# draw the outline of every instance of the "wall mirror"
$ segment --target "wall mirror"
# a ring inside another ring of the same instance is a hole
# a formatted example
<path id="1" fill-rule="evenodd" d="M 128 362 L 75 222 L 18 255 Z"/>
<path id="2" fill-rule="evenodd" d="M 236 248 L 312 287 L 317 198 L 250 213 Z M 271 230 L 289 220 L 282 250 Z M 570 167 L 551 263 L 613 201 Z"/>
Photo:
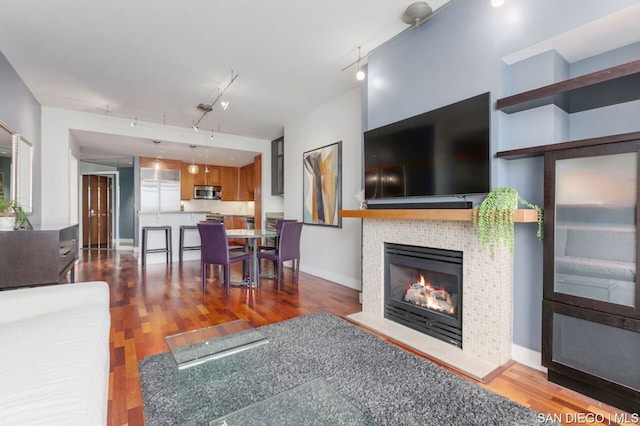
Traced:
<path id="1" fill-rule="evenodd" d="M 17 201 L 26 213 L 29 214 L 33 212 L 33 145 L 20 135 L 14 133 L 13 138 L 12 170 L 14 179 L 12 181 L 12 198 Z"/>
<path id="2" fill-rule="evenodd" d="M 0 123 L 0 198 L 4 198 L 6 200 L 12 199 L 12 182 L 13 178 L 12 167 L 13 143 L 13 136 L 14 134 L 8 126 L 1 122 Z"/>
<path id="3" fill-rule="evenodd" d="M 33 159 L 34 149 L 32 144 L 23 137 L 15 132 L 6 124 L 0 121 L 0 197 L 6 200 L 13 200 L 18 202 L 22 207 L 25 212 L 29 214 L 33 212 Z"/>

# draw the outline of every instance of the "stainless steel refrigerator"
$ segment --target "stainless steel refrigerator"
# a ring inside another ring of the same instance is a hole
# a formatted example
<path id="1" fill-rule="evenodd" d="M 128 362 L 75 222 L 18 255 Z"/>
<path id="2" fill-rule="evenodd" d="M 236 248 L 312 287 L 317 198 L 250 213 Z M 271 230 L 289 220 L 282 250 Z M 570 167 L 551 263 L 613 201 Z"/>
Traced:
<path id="1" fill-rule="evenodd" d="M 180 171 L 176 170 L 158 170 L 151 168 L 141 168 L 140 195 L 140 211 L 146 212 L 155 211 L 179 211 L 180 205 Z"/>

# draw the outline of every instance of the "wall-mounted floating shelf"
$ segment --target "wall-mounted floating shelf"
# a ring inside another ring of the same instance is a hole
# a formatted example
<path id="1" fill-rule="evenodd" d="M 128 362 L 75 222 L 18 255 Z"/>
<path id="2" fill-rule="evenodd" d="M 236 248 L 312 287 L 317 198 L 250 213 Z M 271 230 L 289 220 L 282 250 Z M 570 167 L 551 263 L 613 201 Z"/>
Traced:
<path id="1" fill-rule="evenodd" d="M 553 84 L 497 100 L 497 108 L 506 113 L 513 113 L 547 105 L 554 104 L 568 113 L 574 113 L 640 99 L 640 60 L 637 60 Z"/>
<path id="2" fill-rule="evenodd" d="M 472 222 L 472 209 L 391 209 L 387 210 L 381 209 L 372 209 L 370 210 L 340 210 L 339 215 L 343 218 L 382 219 L 409 220 L 424 220 L 461 221 Z M 514 213 L 514 222 L 519 223 L 537 223 L 537 214 L 536 210 L 530 209 L 517 209 Z"/>
<path id="3" fill-rule="evenodd" d="M 527 158 L 542 156 L 547 152 L 560 150 L 571 149 L 581 147 L 600 145 L 636 140 L 640 141 L 640 132 L 628 133 L 588 139 L 569 141 L 561 143 L 544 145 L 497 152 L 496 157 L 510 160 L 514 159 Z"/>

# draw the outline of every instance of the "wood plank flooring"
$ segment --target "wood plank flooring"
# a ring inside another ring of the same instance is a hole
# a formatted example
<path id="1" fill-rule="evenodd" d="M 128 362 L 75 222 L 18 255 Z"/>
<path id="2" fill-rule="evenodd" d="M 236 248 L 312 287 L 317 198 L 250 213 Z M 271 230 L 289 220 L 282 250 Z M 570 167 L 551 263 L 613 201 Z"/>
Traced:
<path id="1" fill-rule="evenodd" d="M 201 291 L 199 260 L 169 267 L 164 264 L 149 265 L 143 269 L 138 266 L 134 252 L 85 250 L 76 268 L 76 281 L 104 280 L 110 284 L 112 324 L 110 338 L 111 363 L 110 374 L 108 420 L 109 425 L 144 425 L 144 419 L 137 364 L 139 360 L 149 355 L 168 351 L 164 339 L 166 335 L 238 319 L 245 319 L 255 326 L 270 324 L 306 314 L 325 311 L 341 317 L 362 310 L 356 291 L 302 272 L 299 286 L 293 285 L 291 270 L 286 268 L 282 291 L 277 292 L 274 280 L 264 280 L 258 289 L 232 288 L 230 297 L 226 296 L 220 280 L 220 271 L 214 267 L 210 272 L 206 294 Z M 552 418 L 565 424 L 582 423 L 610 425 L 625 424 L 620 421 L 624 412 L 547 381 L 544 373 L 514 362 L 489 382 L 479 385 L 544 414 L 541 418 L 541 423 Z M 638 423 L 640 419 L 628 414 L 628 424 Z M 232 274 L 238 277 L 240 269 L 233 269 Z"/>

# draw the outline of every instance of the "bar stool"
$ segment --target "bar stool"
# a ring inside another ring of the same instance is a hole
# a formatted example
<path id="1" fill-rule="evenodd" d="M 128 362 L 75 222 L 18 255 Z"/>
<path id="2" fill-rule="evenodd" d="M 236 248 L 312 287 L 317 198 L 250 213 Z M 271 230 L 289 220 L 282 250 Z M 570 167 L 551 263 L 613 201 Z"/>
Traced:
<path id="1" fill-rule="evenodd" d="M 172 262 L 172 245 L 171 226 L 146 226 L 142 228 L 142 266 L 145 266 L 146 262 L 146 257 L 147 253 L 166 253 L 166 259 L 169 264 L 173 263 Z M 162 248 L 148 249 L 147 246 L 148 231 L 165 231 L 165 247 Z"/>
<path id="2" fill-rule="evenodd" d="M 180 226 L 179 249 L 179 263 L 182 264 L 183 262 L 183 252 L 186 251 L 197 250 L 201 250 L 201 245 L 193 246 L 185 246 L 184 241 L 185 231 L 190 230 L 194 230 L 198 233 L 198 229 L 196 225 L 182 225 Z"/>

